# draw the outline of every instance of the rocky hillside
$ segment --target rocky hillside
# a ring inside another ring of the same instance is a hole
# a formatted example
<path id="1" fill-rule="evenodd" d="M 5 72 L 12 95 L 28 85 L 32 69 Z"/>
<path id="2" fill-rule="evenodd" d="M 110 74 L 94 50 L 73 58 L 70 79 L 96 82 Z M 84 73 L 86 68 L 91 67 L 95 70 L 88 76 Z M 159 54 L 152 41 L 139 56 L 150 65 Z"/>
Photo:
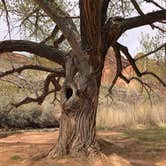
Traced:
<path id="1" fill-rule="evenodd" d="M 115 75 L 116 71 L 116 64 L 115 55 L 114 51 L 110 48 L 107 53 L 105 61 L 104 70 L 103 68 L 102 85 L 108 87 L 111 85 L 111 83 Z M 138 60 L 137 65 L 141 71 L 151 71 L 155 73 L 161 77 L 162 79 L 166 81 L 166 68 L 165 64 L 161 61 L 160 64 L 157 60 L 153 59 L 143 59 L 139 61 Z M 154 78 L 151 76 L 147 76 L 143 78 L 145 82 L 146 82 L 150 85 L 155 89 L 158 89 L 161 93 L 163 92 L 163 88 L 161 84 Z M 130 82 L 130 84 L 128 84 L 121 79 L 118 79 L 116 85 L 116 87 L 125 88 L 135 89 L 139 87 L 140 86 L 138 82 L 134 81 Z M 136 75 L 135 74 L 131 66 L 129 66 L 123 70 L 123 74 L 128 78 L 129 78 Z M 122 58 L 122 64 L 126 65 L 129 62 L 124 58 Z M 136 57 L 140 56 L 140 54 L 137 54 Z M 145 67 L 146 65 L 146 69 Z"/>

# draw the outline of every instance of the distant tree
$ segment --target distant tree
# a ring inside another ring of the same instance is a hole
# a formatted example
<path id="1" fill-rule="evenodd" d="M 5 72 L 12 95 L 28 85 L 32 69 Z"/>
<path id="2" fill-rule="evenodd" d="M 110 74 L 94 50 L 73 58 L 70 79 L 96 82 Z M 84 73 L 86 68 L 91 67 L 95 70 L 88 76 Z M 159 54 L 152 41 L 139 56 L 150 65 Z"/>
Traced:
<path id="1" fill-rule="evenodd" d="M 59 138 L 55 147 L 51 149 L 48 156 L 53 158 L 57 156 L 70 154 L 76 156 L 93 154 L 99 152 L 96 139 L 96 117 L 98 102 L 99 92 L 103 67 L 106 53 L 109 47 L 112 46 L 115 52 L 115 55 L 117 67 L 116 75 L 109 90 L 110 93 L 119 77 L 128 83 L 133 80 L 136 80 L 141 83 L 144 87 L 149 86 L 140 79 L 146 75 L 151 75 L 154 77 L 165 87 L 166 85 L 161 78 L 154 73 L 147 71 L 141 72 L 136 65 L 135 61 L 130 54 L 127 47 L 117 42 L 117 41 L 122 34 L 128 30 L 146 25 L 156 28 L 155 22 L 159 22 L 161 25 L 166 19 L 166 9 L 161 5 L 152 0 L 143 1 L 129 0 L 120 1 L 116 0 L 112 1 L 106 0 L 79 0 L 79 6 L 80 16 L 71 16 L 68 11 L 64 9 L 62 1 L 58 0 L 59 1 L 52 0 L 48 1 L 44 0 L 24 1 L 8 1 L 2 0 L 2 2 L 8 17 L 9 12 L 6 4 L 14 3 L 18 8 L 22 8 L 23 4 L 26 3 L 28 8 L 23 8 L 24 14 L 24 20 L 28 20 L 34 24 L 33 30 L 31 32 L 31 27 L 28 27 L 30 33 L 40 29 L 42 33 L 49 32 L 47 21 L 46 20 L 45 24 L 43 20 L 48 19 L 48 23 L 51 19 L 56 24 L 48 38 L 39 42 L 35 42 L 24 40 L 9 40 L 0 42 L 0 52 L 21 51 L 29 52 L 41 57 L 44 57 L 59 64 L 62 68 L 54 69 L 42 66 L 30 65 L 25 65 L 21 67 L 12 69 L 8 71 L 0 73 L 0 77 L 16 72 L 20 73 L 26 69 L 30 69 L 46 71 L 50 73 L 47 77 L 44 83 L 44 87 L 42 95 L 36 98 L 27 97 L 20 102 L 12 104 L 16 107 L 31 102 L 37 102 L 41 104 L 47 95 L 61 89 L 61 100 L 62 114 L 60 120 Z M 124 66 L 122 64 L 121 60 L 122 54 L 124 55 L 135 72 L 137 76 L 129 78 L 125 77 L 122 72 Z M 144 14 L 140 7 L 141 2 L 153 3 L 158 8 L 159 9 L 150 13 Z M 70 51 L 67 52 L 61 49 L 58 49 L 58 45 L 65 40 L 70 44 Z M 132 10 L 138 11 L 139 15 L 134 17 L 129 17 Z M 79 31 L 74 21 L 72 20 L 79 19 L 80 24 Z M 62 87 L 59 82 L 60 77 L 65 77 Z M 50 82 L 54 85 L 54 89 L 50 91 L 49 86 Z M 58 38 L 55 38 L 56 31 L 61 32 Z M 50 38 L 54 38 L 52 44 L 47 42 Z M 36 21 L 40 20 L 44 24 L 40 24 Z M 106 14 L 109 12 L 112 13 L 110 17 Z M 38 40 L 43 36 L 39 35 Z M 128 18 L 122 17 L 127 16 Z M 8 27 L 10 26 L 8 22 Z"/>
<path id="2" fill-rule="evenodd" d="M 166 33 L 159 31 L 160 32 L 155 34 L 157 35 L 153 36 L 150 36 L 150 34 L 143 35 L 142 33 L 142 35 L 140 43 L 142 48 L 142 50 L 144 53 L 149 52 L 152 50 L 157 50 L 155 49 L 159 48 L 157 47 L 162 45 L 162 48 L 157 51 L 156 52 L 151 55 L 153 55 L 153 59 L 156 59 L 158 64 L 159 64 L 160 61 L 163 61 L 165 64 L 166 66 L 166 56 L 165 52 L 166 44 L 162 44 L 166 42 L 165 37 L 166 39 Z M 145 65 L 146 66 L 147 66 L 147 58 L 146 56 L 146 61 Z M 166 28 L 164 31 L 166 32 Z M 146 67 L 145 67 L 145 71 L 146 69 Z"/>

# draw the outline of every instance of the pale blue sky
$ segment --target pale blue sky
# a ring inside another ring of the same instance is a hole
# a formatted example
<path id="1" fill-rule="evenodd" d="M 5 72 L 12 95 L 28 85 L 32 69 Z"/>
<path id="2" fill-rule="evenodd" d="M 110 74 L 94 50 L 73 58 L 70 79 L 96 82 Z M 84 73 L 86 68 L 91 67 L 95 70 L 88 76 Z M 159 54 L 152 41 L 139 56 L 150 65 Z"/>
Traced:
<path id="1" fill-rule="evenodd" d="M 140 46 L 141 34 L 145 34 L 144 35 L 148 33 L 151 35 L 155 35 L 156 32 L 149 26 L 145 26 L 143 27 L 137 28 L 127 31 L 124 35 L 120 37 L 119 42 L 127 46 L 128 46 L 130 52 L 133 56 L 137 54 L 136 53 L 140 52 L 141 50 Z M 9 36 L 7 34 L 7 28 L 5 20 L 5 18 L 0 18 L 0 40 L 4 40 L 9 39 Z M 19 28 L 15 29 L 11 32 L 11 38 L 14 39 L 24 39 L 24 35 L 23 37 L 19 32 Z M 142 8 L 146 13 L 156 9 L 153 5 L 144 5 Z M 135 15 L 134 12 L 133 15 Z"/>

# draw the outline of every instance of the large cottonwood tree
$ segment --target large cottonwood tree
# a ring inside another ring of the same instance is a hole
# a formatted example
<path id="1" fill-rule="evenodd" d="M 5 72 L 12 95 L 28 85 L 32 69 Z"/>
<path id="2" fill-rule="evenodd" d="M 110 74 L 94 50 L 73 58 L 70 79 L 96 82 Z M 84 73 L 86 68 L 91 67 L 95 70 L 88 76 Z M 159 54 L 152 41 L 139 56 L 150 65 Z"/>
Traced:
<path id="1" fill-rule="evenodd" d="M 115 4 L 116 0 L 79 0 L 80 17 L 73 17 L 63 10 L 61 8 L 55 0 L 33 0 L 37 8 L 34 13 L 42 9 L 45 13 L 37 13 L 41 16 L 46 14 L 57 24 L 51 35 L 44 41 L 38 43 L 22 40 L 8 40 L 0 42 L 0 52 L 22 51 L 26 51 L 48 59 L 57 63 L 62 66 L 61 69 L 52 69 L 47 67 L 32 65 L 27 65 L 4 72 L 0 73 L 0 77 L 16 72 L 21 73 L 23 70 L 30 69 L 46 71 L 50 73 L 46 79 L 44 85 L 44 89 L 42 95 L 35 98 L 28 97 L 17 103 L 12 104 L 17 107 L 30 102 L 37 102 L 41 104 L 47 95 L 61 89 L 61 102 L 62 112 L 60 122 L 59 138 L 56 146 L 52 148 L 48 155 L 50 157 L 55 157 L 58 155 L 65 155 L 69 154 L 74 155 L 88 155 L 92 153 L 97 153 L 99 149 L 96 140 L 96 117 L 98 102 L 99 92 L 103 67 L 106 53 L 109 47 L 112 46 L 116 54 L 117 71 L 115 77 L 109 90 L 111 93 L 111 90 L 115 84 L 117 79 L 120 78 L 128 83 L 132 80 L 136 80 L 140 82 L 145 89 L 149 86 L 140 79 L 146 75 L 151 75 L 154 77 L 165 87 L 166 85 L 163 80 L 154 73 L 148 71 L 140 72 L 135 62 L 139 59 L 133 59 L 128 50 L 128 48 L 117 42 L 119 38 L 125 31 L 142 26 L 147 25 L 158 29 L 160 28 L 153 23 L 165 24 L 166 16 L 166 10 L 156 2 L 152 0 L 146 2 L 154 4 L 159 9 L 150 13 L 144 14 L 136 0 L 121 1 L 122 4 L 128 3 L 133 6 L 138 13 L 138 16 L 125 18 L 117 16 L 107 17 L 108 9 L 111 10 L 111 5 Z M 136 77 L 127 78 L 123 75 L 122 71 L 125 66 L 122 64 L 121 59 L 122 54 L 125 55 L 129 63 L 133 68 L 136 74 Z M 58 39 L 54 41 L 54 46 L 49 46 L 44 42 L 55 35 L 53 34 L 60 30 L 62 34 Z M 67 39 L 71 49 L 68 53 L 58 49 L 58 44 Z M 80 19 L 80 33 L 78 30 L 72 19 Z M 61 87 L 58 82 L 60 77 L 65 77 L 64 82 Z M 51 82 L 54 86 L 54 90 L 50 91 L 48 86 Z M 3 1 L 4 6 L 6 6 L 4 0 Z"/>

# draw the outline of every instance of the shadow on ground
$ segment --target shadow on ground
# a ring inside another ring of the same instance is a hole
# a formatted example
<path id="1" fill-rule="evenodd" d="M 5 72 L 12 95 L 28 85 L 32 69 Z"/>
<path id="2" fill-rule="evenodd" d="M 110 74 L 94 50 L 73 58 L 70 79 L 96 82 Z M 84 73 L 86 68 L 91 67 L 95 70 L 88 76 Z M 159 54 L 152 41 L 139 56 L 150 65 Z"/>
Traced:
<path id="1" fill-rule="evenodd" d="M 130 133 L 123 131 L 99 131 L 97 135 L 98 135 L 98 141 L 101 147 L 102 155 L 94 158 L 88 159 L 80 158 L 78 159 L 66 157 L 55 159 L 57 160 L 49 160 L 45 158 L 36 161 L 32 159 L 36 154 L 40 154 L 47 151 L 54 145 L 57 140 L 58 136 L 58 131 L 33 131 L 29 132 L 22 132 L 10 135 L 4 138 L 0 138 L 0 166 L 32 166 L 30 165 L 37 166 L 54 166 L 52 165 L 61 166 L 106 166 L 166 166 L 166 139 L 158 140 L 156 141 L 148 139 L 148 141 L 142 140 L 134 135 L 134 136 Z"/>

